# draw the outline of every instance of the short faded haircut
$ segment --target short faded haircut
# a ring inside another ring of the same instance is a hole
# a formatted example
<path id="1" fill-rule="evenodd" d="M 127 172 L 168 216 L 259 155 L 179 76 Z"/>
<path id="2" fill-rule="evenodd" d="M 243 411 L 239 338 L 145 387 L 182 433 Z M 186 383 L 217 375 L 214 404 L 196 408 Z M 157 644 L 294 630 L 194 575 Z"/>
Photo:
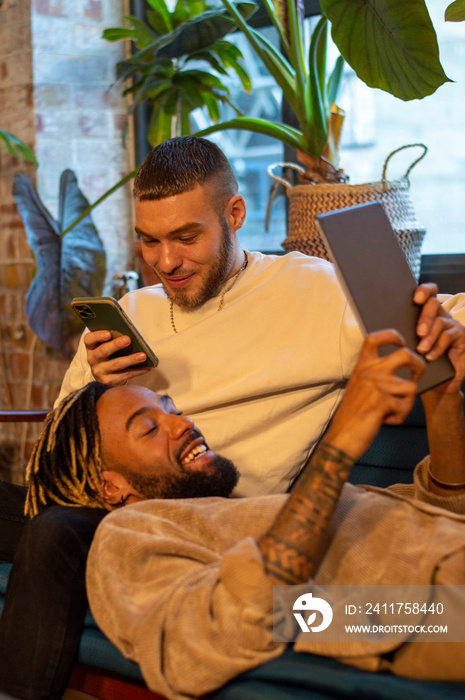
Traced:
<path id="1" fill-rule="evenodd" d="M 217 145 L 204 138 L 192 136 L 183 136 L 170 139 L 156 146 L 149 154 L 140 167 L 135 178 L 133 192 L 134 198 L 141 200 L 157 200 L 184 193 L 192 190 L 198 185 L 212 187 L 212 200 L 216 210 L 223 210 L 230 198 L 238 192 L 238 184 L 230 164 L 225 155 Z"/>

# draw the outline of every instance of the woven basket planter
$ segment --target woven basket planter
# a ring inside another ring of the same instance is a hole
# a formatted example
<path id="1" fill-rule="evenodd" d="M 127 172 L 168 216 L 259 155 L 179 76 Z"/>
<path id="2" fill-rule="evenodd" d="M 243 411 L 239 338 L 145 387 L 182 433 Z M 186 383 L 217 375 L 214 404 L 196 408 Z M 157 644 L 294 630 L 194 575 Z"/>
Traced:
<path id="1" fill-rule="evenodd" d="M 384 164 L 381 180 L 377 182 L 352 185 L 344 183 L 292 185 L 287 179 L 274 175 L 273 170 L 277 167 L 290 167 L 303 174 L 306 170 L 300 166 L 289 163 L 277 163 L 267 168 L 271 178 L 285 185 L 289 202 L 288 234 L 282 245 L 287 252 L 297 250 L 309 255 L 330 259 L 325 246 L 316 227 L 314 218 L 316 214 L 335 210 L 373 201 L 380 201 L 383 205 L 414 275 L 418 281 L 420 272 L 421 258 L 421 247 L 426 231 L 417 221 L 409 189 L 410 184 L 408 177 L 414 166 L 426 155 L 427 149 L 423 144 L 411 144 L 395 150 L 387 158 Z M 393 155 L 401 150 L 419 145 L 423 150 L 423 154 L 412 163 L 403 177 L 399 180 L 389 181 L 386 177 L 388 163 Z"/>

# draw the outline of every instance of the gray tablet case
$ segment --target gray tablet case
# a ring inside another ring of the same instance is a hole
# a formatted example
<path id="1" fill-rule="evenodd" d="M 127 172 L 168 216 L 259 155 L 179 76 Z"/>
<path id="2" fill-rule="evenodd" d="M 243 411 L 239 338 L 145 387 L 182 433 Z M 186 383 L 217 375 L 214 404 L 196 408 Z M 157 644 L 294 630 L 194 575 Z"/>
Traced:
<path id="1" fill-rule="evenodd" d="M 366 333 L 393 327 L 402 334 L 408 347 L 414 351 L 419 340 L 415 330 L 421 308 L 412 301 L 417 284 L 383 207 L 379 201 L 321 214 L 316 216 L 316 223 L 339 274 L 340 280 L 352 304 L 353 309 Z M 442 356 L 429 364 L 419 382 L 418 389 L 420 393 L 452 378 L 454 371 L 448 357 Z M 383 353 L 393 352 L 394 346 L 387 346 Z"/>

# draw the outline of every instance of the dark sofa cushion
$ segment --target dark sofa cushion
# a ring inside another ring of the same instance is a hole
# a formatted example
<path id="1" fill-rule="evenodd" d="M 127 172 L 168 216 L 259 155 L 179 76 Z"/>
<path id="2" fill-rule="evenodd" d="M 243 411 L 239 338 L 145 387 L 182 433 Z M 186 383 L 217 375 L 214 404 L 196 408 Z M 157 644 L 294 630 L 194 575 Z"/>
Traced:
<path id="1" fill-rule="evenodd" d="M 416 697 L 425 700 L 462 700 L 465 696 L 465 683 L 443 683 L 412 680 L 384 673 L 377 674 L 359 670 L 341 663 L 334 659 L 296 652 L 289 648 L 282 656 L 243 674 L 211 696 L 211 700 L 292 700 L 375 700 L 411 700 Z"/>

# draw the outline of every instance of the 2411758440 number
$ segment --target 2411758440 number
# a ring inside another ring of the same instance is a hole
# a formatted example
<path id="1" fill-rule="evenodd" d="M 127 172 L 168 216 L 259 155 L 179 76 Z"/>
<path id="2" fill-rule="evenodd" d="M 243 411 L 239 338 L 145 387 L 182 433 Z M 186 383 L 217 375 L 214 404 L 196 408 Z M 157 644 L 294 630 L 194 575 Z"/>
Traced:
<path id="1" fill-rule="evenodd" d="M 416 614 L 423 613 L 442 614 L 444 611 L 444 607 L 442 603 L 432 603 L 428 606 L 425 602 L 421 605 L 418 603 L 406 603 L 401 602 L 397 603 L 375 603 L 365 603 L 365 614 L 378 614 L 382 613 L 387 614 Z"/>

